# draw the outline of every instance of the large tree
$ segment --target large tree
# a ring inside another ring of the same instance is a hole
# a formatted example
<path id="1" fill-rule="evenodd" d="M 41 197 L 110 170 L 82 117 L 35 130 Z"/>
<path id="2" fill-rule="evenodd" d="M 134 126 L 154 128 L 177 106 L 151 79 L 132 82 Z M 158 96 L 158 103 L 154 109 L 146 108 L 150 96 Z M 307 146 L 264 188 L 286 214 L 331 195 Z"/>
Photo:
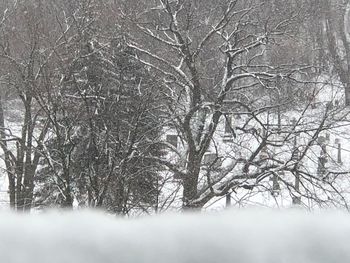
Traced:
<path id="1" fill-rule="evenodd" d="M 125 38 L 122 32 L 116 30 L 105 30 L 102 24 L 103 6 L 95 1 L 86 2 L 82 1 L 77 3 L 76 11 L 66 19 L 70 25 L 71 30 L 65 33 L 65 42 L 55 51 L 56 59 L 63 64 L 63 68 L 58 67 L 52 70 L 59 73 L 60 80 L 39 96 L 41 105 L 48 117 L 51 125 L 50 133 L 51 137 L 46 143 L 42 153 L 45 158 L 45 168 L 39 173 L 38 205 L 53 205 L 72 206 L 74 196 L 81 205 L 93 207 L 102 207 L 117 213 L 128 213 L 132 209 L 148 209 L 156 204 L 160 185 L 158 176 L 159 165 L 148 157 L 158 157 L 162 155 L 158 142 L 160 128 L 159 123 L 157 99 L 157 81 L 142 64 L 133 58 L 132 50 L 125 45 Z"/>
<path id="2" fill-rule="evenodd" d="M 349 76 L 350 66 L 350 30 L 349 26 L 350 20 L 350 2 L 346 0 L 338 0 L 334 1 L 326 0 L 320 1 L 311 1 L 310 4 L 314 6 L 314 10 L 310 17 L 312 21 L 309 26 L 309 30 L 311 31 L 311 35 L 315 35 L 315 44 L 319 51 L 320 60 L 318 66 L 322 68 L 324 72 L 332 75 L 336 75 L 344 89 L 344 98 L 346 106 L 350 105 L 350 80 Z"/>
<path id="3" fill-rule="evenodd" d="M 36 94 L 48 84 L 50 74 L 47 70 L 52 54 L 52 50 L 49 41 L 55 42 L 60 37 L 54 34 L 48 39 L 50 28 L 46 22 L 49 17 L 45 15 L 45 6 L 39 1 L 35 2 L 11 1 L 3 6 L 3 18 L 1 24 L 0 61 L 2 68 L 1 73 L 2 87 L 12 99 L 20 102 L 18 110 L 24 113 L 20 118 L 20 132 L 15 132 L 12 127 L 7 127 L 4 114 L 3 101 L 0 106 L 1 146 L 5 154 L 4 159 L 9 182 L 10 206 L 18 210 L 29 210 L 32 205 L 34 185 L 34 178 L 40 158 L 40 150 L 47 132 L 48 124 L 41 114 L 41 110 L 36 101 Z"/>
<path id="4" fill-rule="evenodd" d="M 298 204 L 301 192 L 300 181 L 301 163 L 322 131 L 331 127 L 330 111 L 319 112 L 320 116 L 306 125 L 304 121 L 309 117 L 310 101 L 303 100 L 306 96 L 298 82 L 302 82 L 304 73 L 298 60 L 271 63 L 274 47 L 279 45 L 294 33 L 296 24 L 302 13 L 304 1 L 184 1 L 161 0 L 145 4 L 140 12 L 135 11 L 131 0 L 122 12 L 132 38 L 128 45 L 136 51 L 138 59 L 163 77 L 164 114 L 169 124 L 170 129 L 178 135 L 181 147 L 168 149 L 178 157 L 174 160 L 163 160 L 159 162 L 167 167 L 179 179 L 183 189 L 183 208 L 200 208 L 216 196 L 222 196 L 241 188 L 251 189 L 259 185 L 267 177 L 271 176 L 285 183 Z M 290 111 L 296 110 L 300 113 L 294 123 L 281 121 L 281 111 L 287 107 Z M 231 144 L 223 145 L 219 135 L 223 122 L 226 122 L 227 133 L 231 135 Z M 307 142 L 297 146 L 296 138 L 300 133 Z M 287 180 L 280 175 L 285 171 Z M 311 183 L 311 174 L 306 180 Z M 308 185 L 304 190 L 308 193 Z M 290 180 L 295 177 L 295 183 Z"/>

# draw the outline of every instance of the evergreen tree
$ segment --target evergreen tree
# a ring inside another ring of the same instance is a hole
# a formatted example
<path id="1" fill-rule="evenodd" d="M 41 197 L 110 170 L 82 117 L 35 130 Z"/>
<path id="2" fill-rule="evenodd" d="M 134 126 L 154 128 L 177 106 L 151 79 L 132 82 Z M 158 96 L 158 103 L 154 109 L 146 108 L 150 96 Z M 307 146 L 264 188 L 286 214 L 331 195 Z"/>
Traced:
<path id="1" fill-rule="evenodd" d="M 124 43 L 124 37 L 111 38 L 107 41 L 101 41 L 100 30 L 97 21 L 93 22 L 95 9 L 91 9 L 89 26 L 82 32 L 82 36 L 69 45 L 72 58 L 61 74 L 65 77 L 61 82 L 59 96 L 42 99 L 50 104 L 47 114 L 51 115 L 51 132 L 43 151 L 43 167 L 36 178 L 38 185 L 36 193 L 38 205 L 46 206 L 50 205 L 70 207 L 73 203 L 73 195 L 82 206 L 102 207 L 116 213 L 127 213 L 134 208 L 147 209 L 155 205 L 159 192 L 159 175 L 160 165 L 150 160 L 161 157 L 162 153 L 158 142 L 161 130 L 157 100 L 157 81 L 143 65 L 135 59 L 131 51 Z M 85 9 L 85 19 L 88 12 Z"/>

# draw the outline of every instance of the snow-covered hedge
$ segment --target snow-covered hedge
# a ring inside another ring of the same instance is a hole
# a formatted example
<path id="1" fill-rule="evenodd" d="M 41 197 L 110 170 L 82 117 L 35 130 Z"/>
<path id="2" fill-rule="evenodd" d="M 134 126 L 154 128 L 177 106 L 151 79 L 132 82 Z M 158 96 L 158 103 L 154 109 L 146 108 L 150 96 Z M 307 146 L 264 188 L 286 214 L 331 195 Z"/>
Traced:
<path id="1" fill-rule="evenodd" d="M 132 220 L 120 219 L 94 212 L 63 213 L 52 213 L 36 215 L 18 215 L 3 213 L 0 217 L 0 262 L 13 263 L 69 263 L 107 263 L 111 262 L 126 263 L 234 263 L 331 263 L 350 262 L 350 216 L 335 212 L 323 214 L 308 214 L 298 211 L 270 212 L 256 211 L 228 211 L 220 213 L 208 214 L 166 215 Z"/>

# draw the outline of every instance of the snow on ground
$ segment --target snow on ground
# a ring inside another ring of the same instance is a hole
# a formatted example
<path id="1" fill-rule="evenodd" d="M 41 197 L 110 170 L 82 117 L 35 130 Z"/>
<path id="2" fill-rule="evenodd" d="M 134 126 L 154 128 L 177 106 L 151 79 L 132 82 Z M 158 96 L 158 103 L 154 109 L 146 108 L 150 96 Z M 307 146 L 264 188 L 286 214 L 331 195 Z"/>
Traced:
<path id="1" fill-rule="evenodd" d="M 301 192 L 315 198 L 301 198 L 302 206 L 311 209 L 318 209 L 328 207 L 347 208 L 347 203 L 350 199 L 350 179 L 348 175 L 350 170 L 350 165 L 347 161 L 350 157 L 350 152 L 349 113 L 349 108 L 342 108 L 344 101 L 344 95 L 343 88 L 338 81 L 325 76 L 315 79 L 315 86 L 313 91 L 315 98 L 311 106 L 302 105 L 293 110 L 282 112 L 281 123 L 282 127 L 294 126 L 293 121 L 299 120 L 295 127 L 295 131 L 309 130 L 313 132 L 294 133 L 283 146 L 273 147 L 269 146 L 268 151 L 274 158 L 285 162 L 291 159 L 295 141 L 300 151 L 305 149 L 315 132 L 311 130 L 318 126 L 324 116 L 330 114 L 324 125 L 329 129 L 320 133 L 317 140 L 311 145 L 305 157 L 300 164 L 305 172 L 317 178 L 321 178 L 318 172 L 319 158 L 321 154 L 321 146 L 319 139 L 324 138 L 327 162 L 325 166 L 329 175 L 318 183 L 314 180 L 306 181 L 302 179 L 302 185 L 312 190 L 309 194 L 302 186 Z M 275 194 L 271 194 L 273 182 L 271 176 L 260 183 L 264 183 L 251 190 L 237 189 L 231 196 L 231 204 L 237 207 L 257 206 L 268 207 L 292 207 L 292 194 L 293 190 L 280 183 L 281 191 Z M 232 148 L 223 144 L 219 145 L 227 158 L 236 154 L 247 156 L 259 146 L 260 142 L 252 135 L 243 133 L 238 136 L 233 142 Z M 204 208 L 220 210 L 225 207 L 225 197 L 219 197 L 211 200 Z M 258 116 L 263 123 L 268 123 L 272 126 L 278 123 L 277 113 L 263 113 Z M 280 175 L 293 186 L 296 176 L 284 172 Z M 284 141 L 285 133 L 281 137 L 276 133 L 268 138 L 277 141 Z M 259 123 L 249 122 L 258 130 L 262 130 Z M 233 121 L 242 126 L 246 119 Z M 341 162 L 338 157 L 338 147 L 341 147 Z M 304 107 L 308 107 L 308 111 L 304 112 Z"/>
<path id="2" fill-rule="evenodd" d="M 22 263 L 61 263 L 70 262 L 79 263 L 108 262 L 131 263 L 197 263 L 229 262 L 250 263 L 313 263 L 350 262 L 350 216 L 339 212 L 332 212 L 313 214 L 297 210 L 276 211 L 250 210 L 237 211 L 233 210 L 218 213 L 196 214 L 166 215 L 135 219 L 120 219 L 94 212 L 58 213 L 51 213 L 36 215 L 2 214 L 0 224 L 0 252 L 1 262 Z"/>
<path id="3" fill-rule="evenodd" d="M 343 173 L 336 177 L 336 182 L 332 182 L 342 194 L 335 193 L 329 198 L 328 194 L 335 191 L 324 185 L 320 185 L 320 189 L 326 188 L 329 193 L 324 193 L 316 188 L 313 192 L 319 198 L 323 198 L 322 202 L 316 202 L 312 199 L 302 198 L 303 206 L 311 209 L 320 208 L 320 203 L 327 207 L 332 207 L 327 200 L 335 200 L 335 206 L 344 208 L 344 202 L 350 200 L 350 179 L 347 173 L 350 169 L 350 165 L 347 161 L 350 157 L 350 148 L 349 117 L 338 121 L 330 121 L 330 129 L 319 134 L 326 139 L 327 157 L 328 161 L 325 167 L 331 172 L 338 172 Z M 281 124 L 286 127 L 291 125 L 293 119 L 301 121 L 295 128 L 296 130 L 311 129 L 310 122 L 317 125 L 325 110 L 325 105 L 331 101 L 335 104 L 343 105 L 343 89 L 336 80 L 325 77 L 320 77 L 314 91 L 316 108 L 311 108 L 301 117 L 303 110 L 290 110 L 282 113 Z M 270 207 L 290 207 L 292 203 L 291 190 L 282 187 L 278 195 L 271 195 L 273 181 L 269 177 L 263 181 L 262 187 L 256 187 L 252 190 L 238 189 L 231 196 L 232 206 L 243 207 L 254 205 Z M 231 143 L 225 143 L 221 142 L 215 145 L 223 159 L 223 165 L 228 165 L 235 159 L 248 156 L 257 148 L 261 141 L 253 135 L 236 130 L 237 138 Z M 181 206 L 182 200 L 182 188 L 178 179 L 173 179 L 171 174 L 166 172 L 162 175 L 164 180 L 160 197 L 158 211 L 178 210 Z M 13 135 L 21 134 L 21 105 L 19 101 L 8 101 L 5 106 L 6 126 L 11 130 Z M 308 173 L 317 176 L 318 160 L 322 148 L 316 144 L 311 147 L 302 164 Z M 0 207 L 8 207 L 8 184 L 4 163 L 0 161 L 0 203 Z M 282 161 L 290 159 L 293 151 L 293 140 L 290 138 L 290 142 L 281 147 L 267 149 L 278 159 Z M 224 208 L 226 204 L 225 197 L 219 197 L 211 200 L 204 208 L 210 210 L 219 210 Z M 277 124 L 277 117 L 272 113 L 262 113 L 258 116 L 264 124 L 269 119 L 270 124 Z M 303 134 L 297 137 L 297 142 L 301 149 L 310 141 L 310 135 Z M 216 140 L 221 141 L 225 136 L 225 126 L 223 122 L 218 131 Z M 249 121 L 250 127 L 262 131 L 261 127 L 253 121 Z M 233 121 L 233 125 L 241 126 L 247 121 L 244 119 Z M 341 156 L 342 162 L 338 162 L 338 146 L 341 142 Z M 292 184 L 295 179 L 287 174 L 282 177 L 287 178 Z M 169 155 L 166 159 L 179 161 L 176 156 Z M 236 168 L 242 170 L 242 164 Z M 206 183 L 206 176 L 202 178 Z M 275 140 L 279 138 L 270 137 Z M 346 114 L 349 109 L 345 109 Z M 310 189 L 315 188 L 311 185 Z"/>
<path id="4" fill-rule="evenodd" d="M 17 135 L 21 134 L 21 128 L 22 117 L 21 102 L 18 100 L 8 100 L 4 105 L 5 125 L 7 129 L 6 131 L 9 138 L 13 138 Z M 4 153 L 2 149 L 0 151 L 0 209 L 9 208 L 8 180 L 7 175 L 6 169 L 4 161 Z M 15 149 L 14 141 L 7 143 L 11 149 Z"/>

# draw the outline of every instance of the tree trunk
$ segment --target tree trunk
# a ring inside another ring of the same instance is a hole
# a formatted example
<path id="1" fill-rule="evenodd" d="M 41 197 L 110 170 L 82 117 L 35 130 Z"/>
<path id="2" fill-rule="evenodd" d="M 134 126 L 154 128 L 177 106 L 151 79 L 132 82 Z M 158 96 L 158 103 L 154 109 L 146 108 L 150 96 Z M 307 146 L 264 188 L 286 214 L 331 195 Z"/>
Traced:
<path id="1" fill-rule="evenodd" d="M 7 173 L 9 182 L 9 189 L 10 207 L 11 209 L 15 209 L 16 205 L 16 192 L 15 183 L 14 168 L 11 162 L 10 153 L 7 144 L 6 140 L 5 125 L 4 113 L 3 109 L 2 98 L 0 95 L 0 132 L 1 146 L 4 152 L 4 159 Z"/>
<path id="2" fill-rule="evenodd" d="M 68 188 L 66 188 L 65 198 L 63 203 L 62 206 L 64 208 L 68 209 L 72 209 L 73 207 L 73 200 L 72 196 L 70 192 L 70 187 Z"/>
<path id="3" fill-rule="evenodd" d="M 198 205 L 193 205 L 192 201 L 196 199 L 197 197 L 198 191 L 197 187 L 198 185 L 198 181 L 200 170 L 200 165 L 194 156 L 193 157 L 189 157 L 188 170 L 189 171 L 188 175 L 183 181 L 183 210 L 188 210 L 199 209 Z"/>
<path id="4" fill-rule="evenodd" d="M 24 178 L 25 178 L 24 183 L 24 188 L 25 186 L 24 193 L 24 203 L 23 210 L 26 211 L 30 211 L 31 207 L 32 209 L 33 200 L 34 180 L 34 175 L 35 171 L 32 165 L 33 164 L 26 164 L 26 166 Z"/>
<path id="5" fill-rule="evenodd" d="M 350 106 L 350 84 L 348 84 L 345 88 L 345 104 L 346 106 Z"/>
<path id="6" fill-rule="evenodd" d="M 197 196 L 197 180 L 195 180 L 194 176 L 190 176 L 190 178 L 188 178 L 184 179 L 183 188 L 183 210 L 190 210 L 197 209 L 199 208 L 195 205 L 193 205 L 191 201 L 193 201 Z"/>

